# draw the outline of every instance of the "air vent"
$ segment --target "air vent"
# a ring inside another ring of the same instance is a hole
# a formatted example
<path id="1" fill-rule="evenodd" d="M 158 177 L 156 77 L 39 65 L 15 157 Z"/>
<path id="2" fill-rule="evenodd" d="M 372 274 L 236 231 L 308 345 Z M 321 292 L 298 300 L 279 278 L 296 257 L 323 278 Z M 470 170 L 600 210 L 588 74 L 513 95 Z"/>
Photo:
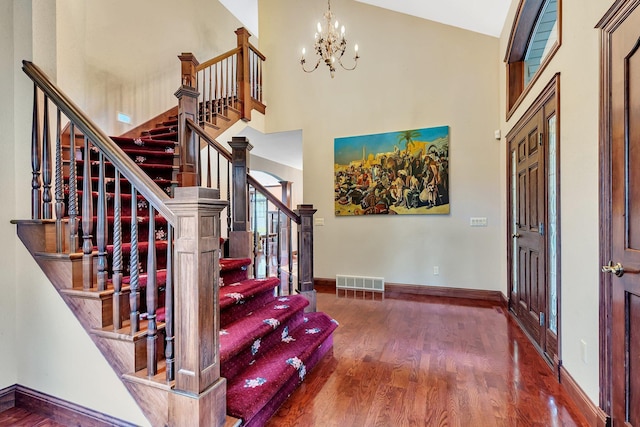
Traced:
<path id="1" fill-rule="evenodd" d="M 341 289 L 348 290 L 358 290 L 384 293 L 384 278 L 378 277 L 352 276 L 348 275 L 336 275 L 336 291 Z"/>

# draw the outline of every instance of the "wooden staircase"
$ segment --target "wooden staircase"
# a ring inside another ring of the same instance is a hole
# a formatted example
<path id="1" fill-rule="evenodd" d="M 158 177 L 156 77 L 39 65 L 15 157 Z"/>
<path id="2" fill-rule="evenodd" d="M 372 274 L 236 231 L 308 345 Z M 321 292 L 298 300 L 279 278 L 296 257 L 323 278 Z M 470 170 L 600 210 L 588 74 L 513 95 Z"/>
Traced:
<path id="1" fill-rule="evenodd" d="M 32 220 L 17 220 L 17 234 L 154 426 L 241 425 L 263 425 L 332 345 L 332 332 L 338 324 L 321 313 L 314 313 L 312 217 L 315 209 L 302 204 L 295 213 L 248 176 L 248 141 L 235 141 L 233 154 L 225 151 L 211 135 L 241 119 L 249 120 L 251 108 L 264 112 L 261 96 L 261 67 L 251 70 L 242 58 L 253 56 L 253 64 L 265 59 L 248 42 L 247 30 L 239 29 L 238 48 L 200 66 L 192 55 L 182 54 L 183 73 L 178 106 L 120 137 L 107 137 L 34 65 L 24 61 L 24 70 L 34 82 L 34 120 L 32 144 Z M 291 233 L 287 237 L 288 260 L 281 262 L 282 250 L 278 241 L 277 277 L 251 278 L 258 245 L 251 245 L 250 219 L 238 219 L 235 212 L 248 212 L 248 189 L 265 194 L 282 215 L 298 225 L 298 273 L 293 272 Z M 211 187 L 211 159 L 206 173 L 195 155 L 205 146 L 214 149 L 228 164 L 227 200 L 219 200 L 219 190 L 188 185 L 200 185 L 203 175 Z M 232 253 L 244 255 L 234 260 L 219 260 L 222 217 L 225 210 Z M 224 68 L 244 79 L 237 85 L 214 83 Z M 58 110 L 54 120 L 49 120 L 50 103 Z M 296 291 L 302 295 L 293 295 L 293 276 L 297 278 Z M 63 117 L 68 119 L 67 134 L 63 129 Z M 187 84 L 206 82 L 198 89 Z M 56 134 L 54 147 L 49 135 Z"/>

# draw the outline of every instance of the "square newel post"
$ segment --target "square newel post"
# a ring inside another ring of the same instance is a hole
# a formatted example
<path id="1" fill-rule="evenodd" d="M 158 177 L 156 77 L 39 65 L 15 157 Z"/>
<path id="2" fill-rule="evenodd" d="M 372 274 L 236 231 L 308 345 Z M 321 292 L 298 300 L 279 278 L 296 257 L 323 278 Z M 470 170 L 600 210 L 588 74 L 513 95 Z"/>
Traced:
<path id="1" fill-rule="evenodd" d="M 227 202 L 219 200 L 219 190 L 199 187 L 183 187 L 175 189 L 175 197 L 165 203 L 176 214 L 174 254 L 175 270 L 175 387 L 169 398 L 169 425 L 174 426 L 223 426 L 226 414 L 226 380 L 220 377 L 219 348 L 219 299 L 218 288 L 219 266 L 219 213 L 227 206 Z"/>
<path id="2" fill-rule="evenodd" d="M 252 104 L 251 93 L 250 70 L 250 46 L 249 41 L 250 33 L 243 27 L 236 30 L 235 32 L 237 36 L 237 45 L 240 50 L 238 54 L 237 79 L 238 77 L 238 94 L 239 98 L 242 103 L 241 110 L 242 119 L 246 121 L 251 121 L 251 115 Z"/>
<path id="3" fill-rule="evenodd" d="M 199 93 L 196 86 L 196 69 L 198 62 L 192 54 L 188 53 L 184 53 L 179 56 L 182 66 L 182 86 L 176 91 L 175 95 L 178 99 L 178 144 L 179 156 L 178 173 L 176 179 L 178 182 L 178 186 L 196 186 L 200 184 L 199 165 L 199 146 L 194 134 L 186 125 L 186 118 L 192 119 L 195 123 L 199 123 L 198 114 L 198 101 Z"/>
<path id="4" fill-rule="evenodd" d="M 310 204 L 300 204 L 294 212 L 300 217 L 300 223 L 298 226 L 298 258 L 299 286 L 298 291 L 306 297 L 310 303 L 306 311 L 316 311 L 316 292 L 314 288 L 313 226 L 313 216 L 317 210 Z"/>
<path id="5" fill-rule="evenodd" d="M 233 137 L 229 144 L 232 149 L 232 198 L 233 202 L 231 206 L 232 212 L 232 230 L 229 236 L 230 241 L 229 248 L 229 256 L 236 258 L 251 258 L 253 253 L 252 246 L 251 230 L 249 216 L 249 211 L 250 203 L 248 191 L 247 176 L 249 172 L 249 152 L 253 147 L 246 137 Z"/>

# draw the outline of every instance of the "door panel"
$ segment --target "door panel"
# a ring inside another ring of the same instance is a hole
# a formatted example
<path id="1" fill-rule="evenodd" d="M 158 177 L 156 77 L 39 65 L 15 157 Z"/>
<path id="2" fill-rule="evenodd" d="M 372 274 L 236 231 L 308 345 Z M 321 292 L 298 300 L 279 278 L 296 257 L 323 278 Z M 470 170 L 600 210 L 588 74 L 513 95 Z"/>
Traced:
<path id="1" fill-rule="evenodd" d="M 612 413 L 614 426 L 640 426 L 640 273 L 640 196 L 640 50 L 640 12 L 637 8 L 612 34 L 611 53 L 611 71 L 612 77 L 611 102 L 611 257 L 614 263 L 620 262 L 624 267 L 625 273 L 621 277 L 611 276 L 611 327 Z"/>
<path id="2" fill-rule="evenodd" d="M 549 200 L 558 201 L 557 174 L 557 99 L 559 79 L 556 75 L 530 109 L 507 136 L 509 151 L 509 204 L 510 222 L 509 257 L 510 281 L 509 286 L 510 308 L 528 334 L 551 363 L 558 365 L 558 293 L 557 268 L 559 256 L 557 249 L 558 230 L 557 223 L 557 206 L 549 207 Z M 550 212 L 554 213 L 553 232 L 551 240 L 545 231 Z M 554 155 L 551 170 L 548 159 L 550 151 Z M 550 274 L 553 274 L 553 289 L 550 288 Z M 549 270 L 550 262 L 555 266 Z M 551 312 L 553 324 L 549 322 Z"/>

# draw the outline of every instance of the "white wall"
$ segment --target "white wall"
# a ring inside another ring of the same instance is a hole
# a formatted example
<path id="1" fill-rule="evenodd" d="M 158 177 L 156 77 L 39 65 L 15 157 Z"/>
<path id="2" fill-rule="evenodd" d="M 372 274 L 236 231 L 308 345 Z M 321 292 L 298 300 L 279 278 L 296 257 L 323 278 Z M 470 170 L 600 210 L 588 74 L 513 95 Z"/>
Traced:
<path id="1" fill-rule="evenodd" d="M 16 364 L 16 338 L 15 334 L 16 312 L 16 288 L 17 282 L 14 266 L 16 261 L 15 254 L 16 247 L 19 243 L 15 237 L 15 227 L 8 222 L 15 216 L 15 188 L 11 185 L 3 185 L 3 197 L 10 202 L 5 204 L 7 208 L 0 210 L 0 241 L 6 242 L 0 248 L 0 269 L 3 273 L 0 280 L 0 339 L 3 349 L 0 353 L 0 390 L 17 383 Z M 0 99 L 0 127 L 2 134 L 0 141 L 0 150 L 7 159 L 13 159 L 15 152 L 13 141 L 15 136 L 14 109 L 14 89 L 13 85 L 15 64 L 14 51 L 13 0 L 0 0 L 0 57 L 5 59 L 0 62 L 0 91 L 3 95 Z M 15 162 L 7 161 L 0 170 L 0 182 L 9 183 L 14 182 Z"/>
<path id="2" fill-rule="evenodd" d="M 357 70 L 349 72 L 339 69 L 332 80 L 324 64 L 312 74 L 303 73 L 298 62 L 303 44 L 310 53 L 317 20 L 322 16 L 326 4 L 283 0 L 265 0 L 260 3 L 260 49 L 266 55 L 264 91 L 268 112 L 266 116 L 267 133 L 299 128 L 303 130 L 304 200 L 318 209 L 316 216 L 325 220 L 325 227 L 315 229 L 315 276 L 331 278 L 338 274 L 381 276 L 388 282 L 498 290 L 506 293 L 506 274 L 500 186 L 500 154 L 503 146 L 493 138 L 499 124 L 499 39 L 345 0 L 333 1 L 332 10 L 340 21 L 345 24 L 350 45 L 359 43 L 361 56 Z M 412 129 L 450 125 L 450 167 L 451 215 L 335 217 L 333 195 L 333 139 L 339 137 Z M 476 216 L 488 217 L 488 228 L 469 228 L 469 219 Z M 441 275 L 433 276 L 433 266 L 439 266 Z"/>
<path id="3" fill-rule="evenodd" d="M 503 135 L 511 129 L 555 73 L 560 72 L 560 172 L 561 193 L 560 197 L 561 239 L 561 356 L 564 366 L 596 405 L 598 404 L 599 380 L 598 374 L 599 304 L 598 286 L 599 272 L 598 172 L 599 74 L 599 31 L 593 28 L 612 3 L 598 0 L 586 0 L 580 2 L 564 1 L 562 7 L 562 44 L 559 50 L 509 122 L 505 122 L 505 103 L 501 102 L 501 114 Z M 504 58 L 510 29 L 518 1 L 514 1 L 500 40 L 500 57 Z M 505 200 L 506 177 L 505 164 L 506 149 L 503 142 L 501 146 L 501 199 Z M 500 72 L 501 101 L 505 99 L 505 68 L 501 65 Z M 586 363 L 582 360 L 580 340 L 587 342 Z"/>

